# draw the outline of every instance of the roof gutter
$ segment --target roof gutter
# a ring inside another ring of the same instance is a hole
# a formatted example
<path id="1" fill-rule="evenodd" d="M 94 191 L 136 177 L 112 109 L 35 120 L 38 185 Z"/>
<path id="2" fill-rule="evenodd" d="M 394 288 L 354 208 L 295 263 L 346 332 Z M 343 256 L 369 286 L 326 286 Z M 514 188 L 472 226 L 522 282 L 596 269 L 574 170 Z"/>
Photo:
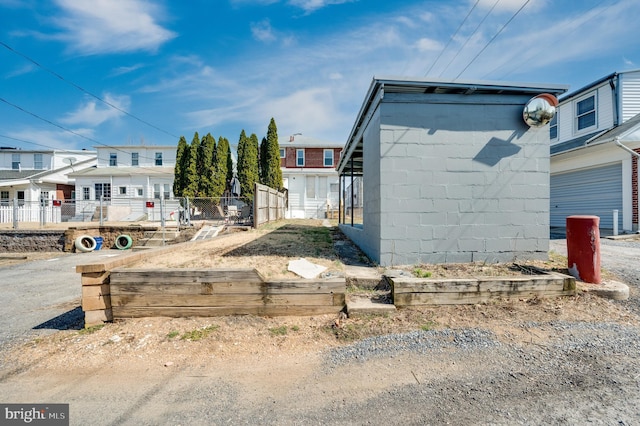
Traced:
<path id="1" fill-rule="evenodd" d="M 636 152 L 630 148 L 622 144 L 619 139 L 621 139 L 619 137 L 615 137 L 614 141 L 616 145 L 628 152 L 634 156 L 637 156 L 635 157 L 640 158 L 640 153 Z"/>

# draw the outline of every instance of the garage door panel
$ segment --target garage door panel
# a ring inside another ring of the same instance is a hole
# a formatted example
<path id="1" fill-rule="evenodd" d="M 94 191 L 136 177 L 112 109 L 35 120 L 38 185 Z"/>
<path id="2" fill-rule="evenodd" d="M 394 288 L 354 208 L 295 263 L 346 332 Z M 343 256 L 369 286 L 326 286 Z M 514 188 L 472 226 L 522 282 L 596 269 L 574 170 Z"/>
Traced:
<path id="1" fill-rule="evenodd" d="M 620 162 L 606 166 L 553 175 L 551 179 L 550 204 L 550 226 L 565 226 L 567 216 L 574 215 L 595 215 L 600 217 L 600 227 L 611 229 L 613 225 L 612 210 L 618 209 L 620 224 L 622 220 L 622 166 Z"/>

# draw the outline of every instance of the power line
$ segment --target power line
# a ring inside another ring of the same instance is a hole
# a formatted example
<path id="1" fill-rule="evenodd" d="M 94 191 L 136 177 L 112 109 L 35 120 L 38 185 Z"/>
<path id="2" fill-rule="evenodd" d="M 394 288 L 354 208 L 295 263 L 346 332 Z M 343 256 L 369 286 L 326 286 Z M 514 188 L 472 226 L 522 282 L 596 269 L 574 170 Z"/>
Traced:
<path id="1" fill-rule="evenodd" d="M 527 0 L 516 12 L 502 27 L 487 43 L 476 55 L 458 75 L 454 79 L 454 81 L 458 79 L 468 68 L 486 49 L 499 35 L 508 25 L 524 8 L 531 0 Z"/>
<path id="2" fill-rule="evenodd" d="M 463 20 L 454 33 L 453 33 L 448 42 L 442 50 L 426 72 L 425 75 L 426 76 L 428 75 L 440 58 L 444 52 L 448 47 L 460 30 L 471 14 L 478 4 L 480 0 L 476 0 L 476 2 L 471 9 L 467 14 Z"/>
<path id="3" fill-rule="evenodd" d="M 15 54 L 20 56 L 66 83 L 72 86 L 82 92 L 115 109 L 136 120 L 161 132 L 174 138 L 178 139 L 179 137 L 144 120 L 113 104 L 105 100 L 64 77 L 52 70 L 42 65 L 28 56 L 18 51 L 0 40 L 0 44 L 4 47 Z"/>
<path id="4" fill-rule="evenodd" d="M 496 0 L 492 7 L 491 7 L 487 13 L 476 27 L 473 32 L 466 40 L 447 65 L 440 74 L 439 76 L 440 78 L 452 63 L 458 56 L 466 46 L 471 39 L 477 32 L 496 6 L 500 0 Z"/>
<path id="5" fill-rule="evenodd" d="M 56 127 L 66 132 L 68 132 L 96 144 L 127 154 L 131 154 L 131 151 L 127 151 L 117 147 L 113 145 L 108 145 L 87 136 L 81 134 L 58 124 L 38 115 L 19 106 L 8 101 L 0 96 L 0 101 L 38 119 Z M 149 160 L 154 160 L 156 159 L 151 157 L 145 156 L 140 157 Z M 156 170 L 143 167 L 140 167 L 140 169 L 149 170 Z"/>
<path id="6" fill-rule="evenodd" d="M 53 150 L 62 152 L 71 153 L 76 153 L 83 150 L 75 150 L 61 149 L 51 146 L 22 139 L 2 134 L 0 134 L 0 137 L 15 141 L 33 145 L 39 146 Z"/>

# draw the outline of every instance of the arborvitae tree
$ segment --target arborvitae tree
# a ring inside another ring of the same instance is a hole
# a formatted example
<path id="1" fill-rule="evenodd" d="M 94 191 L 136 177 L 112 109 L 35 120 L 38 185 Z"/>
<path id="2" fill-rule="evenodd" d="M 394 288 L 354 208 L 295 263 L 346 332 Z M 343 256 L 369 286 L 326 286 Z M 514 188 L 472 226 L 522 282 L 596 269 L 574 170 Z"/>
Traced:
<path id="1" fill-rule="evenodd" d="M 198 159 L 199 166 L 199 175 L 200 179 L 199 184 L 199 192 L 202 196 L 211 197 L 214 192 L 213 185 L 213 177 L 215 172 L 214 167 L 214 158 L 216 146 L 215 138 L 209 133 L 202 139 L 200 146 L 200 155 Z"/>
<path id="2" fill-rule="evenodd" d="M 277 127 L 274 118 L 271 118 L 267 133 L 266 155 L 265 164 L 267 168 L 265 176 L 265 185 L 278 190 L 283 188 L 282 170 L 280 164 L 281 162 L 279 152 L 279 148 L 277 131 Z"/>
<path id="3" fill-rule="evenodd" d="M 176 154 L 176 161 L 174 169 L 174 175 L 173 192 L 176 197 L 181 197 L 184 189 L 185 171 L 186 173 L 185 157 L 188 157 L 189 147 L 184 136 L 181 136 L 178 143 Z"/>
<path id="4" fill-rule="evenodd" d="M 260 144 L 259 151 L 259 169 L 260 183 L 267 185 L 267 173 L 268 169 L 267 160 L 267 140 L 264 136 Z"/>
<path id="5" fill-rule="evenodd" d="M 195 133 L 191 143 L 189 151 L 189 163 L 186 174 L 186 178 L 184 183 L 185 187 L 183 191 L 183 196 L 190 197 L 194 197 L 199 196 L 199 185 L 200 177 L 197 170 L 198 154 L 200 146 L 200 141 L 198 132 Z"/>
<path id="6" fill-rule="evenodd" d="M 227 186 L 227 159 L 229 148 L 228 140 L 220 136 L 217 144 L 215 154 L 213 183 L 212 187 L 213 191 L 212 197 L 222 197 Z"/>
<path id="7" fill-rule="evenodd" d="M 252 134 L 250 138 L 246 138 L 245 132 L 243 130 L 240 136 L 238 147 L 238 159 L 237 168 L 238 178 L 240 182 L 241 192 L 241 197 L 253 197 L 254 191 L 254 184 L 260 181 L 259 175 L 258 154 L 258 140 L 256 135 Z"/>
<path id="8" fill-rule="evenodd" d="M 229 186 L 232 179 L 234 177 L 233 162 L 230 145 L 228 139 L 224 137 L 225 143 L 226 143 L 228 147 L 227 154 L 227 176 L 226 178 L 227 186 Z"/>

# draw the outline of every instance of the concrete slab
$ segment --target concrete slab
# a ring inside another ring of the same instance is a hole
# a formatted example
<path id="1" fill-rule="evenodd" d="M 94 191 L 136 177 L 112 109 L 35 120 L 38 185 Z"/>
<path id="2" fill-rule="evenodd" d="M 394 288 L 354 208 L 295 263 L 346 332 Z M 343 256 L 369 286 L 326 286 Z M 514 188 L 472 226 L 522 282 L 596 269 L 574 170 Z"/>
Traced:
<path id="1" fill-rule="evenodd" d="M 382 315 L 392 313 L 396 311 L 396 307 L 392 304 L 376 302 L 369 298 L 359 297 L 354 298 L 350 298 L 346 305 L 347 307 L 347 314 L 349 318 L 366 315 Z"/>
<path id="2" fill-rule="evenodd" d="M 592 293 L 598 296 L 614 300 L 627 300 L 629 297 L 629 288 L 626 284 L 615 281 L 608 281 L 601 284 L 590 284 L 581 282 L 577 283 L 577 289 L 585 292 Z"/>
<path id="3" fill-rule="evenodd" d="M 382 285 L 386 284 L 377 268 L 371 267 L 348 265 L 345 268 L 345 276 L 346 284 L 365 289 L 374 289 Z"/>
<path id="4" fill-rule="evenodd" d="M 289 262 L 288 266 L 288 270 L 302 277 L 307 279 L 311 279 L 315 278 L 327 269 L 326 267 L 312 263 L 305 259 L 301 258 L 300 259 Z"/>

